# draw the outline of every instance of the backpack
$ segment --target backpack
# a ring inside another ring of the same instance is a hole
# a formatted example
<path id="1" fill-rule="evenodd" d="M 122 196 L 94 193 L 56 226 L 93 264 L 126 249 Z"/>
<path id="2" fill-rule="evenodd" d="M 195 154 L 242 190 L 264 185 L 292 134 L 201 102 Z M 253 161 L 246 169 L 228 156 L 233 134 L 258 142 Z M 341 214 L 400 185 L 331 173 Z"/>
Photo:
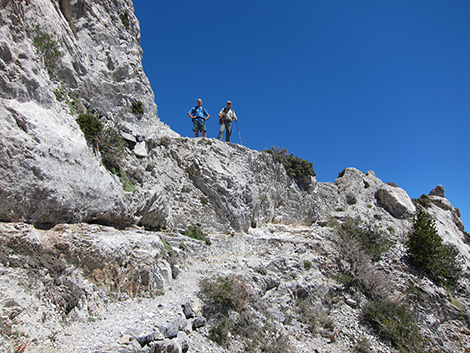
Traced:
<path id="1" fill-rule="evenodd" d="M 194 114 L 195 116 L 196 110 L 200 107 L 196 105 L 192 110 L 194 112 L 193 116 Z M 207 114 L 204 108 L 202 106 L 199 108 L 201 108 L 204 115 L 208 115 Z"/>

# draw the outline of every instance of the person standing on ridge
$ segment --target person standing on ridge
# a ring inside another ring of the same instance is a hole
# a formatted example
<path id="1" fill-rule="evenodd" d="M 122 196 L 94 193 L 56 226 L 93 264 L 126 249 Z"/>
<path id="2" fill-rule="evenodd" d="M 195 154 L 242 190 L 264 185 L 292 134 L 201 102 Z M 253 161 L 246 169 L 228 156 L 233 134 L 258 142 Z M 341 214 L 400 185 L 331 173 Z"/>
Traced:
<path id="1" fill-rule="evenodd" d="M 205 122 L 210 116 L 202 106 L 202 101 L 203 100 L 199 99 L 197 101 L 197 105 L 189 110 L 187 114 L 192 118 L 193 126 L 193 130 L 195 133 L 195 137 L 199 137 L 199 131 L 203 132 L 202 133 L 202 137 L 206 137 L 206 129 Z"/>
<path id="2" fill-rule="evenodd" d="M 219 122 L 221 126 L 220 125 L 219 133 L 217 139 L 221 140 L 223 136 L 224 130 L 226 130 L 226 142 L 230 142 L 230 138 L 232 130 L 232 121 L 236 121 L 238 120 L 236 115 L 234 111 L 231 109 L 232 103 L 231 101 L 227 101 L 226 106 L 226 107 L 221 110 L 218 115 L 219 117 Z"/>

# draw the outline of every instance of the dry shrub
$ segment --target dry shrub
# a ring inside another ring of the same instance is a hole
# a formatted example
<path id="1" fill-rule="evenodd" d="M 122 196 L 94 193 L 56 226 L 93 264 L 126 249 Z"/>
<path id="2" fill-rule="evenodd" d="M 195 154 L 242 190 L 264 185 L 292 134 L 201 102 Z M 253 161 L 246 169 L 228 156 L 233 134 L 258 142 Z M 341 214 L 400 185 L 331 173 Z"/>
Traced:
<path id="1" fill-rule="evenodd" d="M 339 242 L 342 272 L 355 280 L 355 282 L 361 291 L 367 296 L 374 299 L 385 298 L 388 292 L 388 285 L 385 276 L 374 267 L 370 257 L 362 248 L 362 247 L 358 241 L 352 238 L 340 238 Z"/>

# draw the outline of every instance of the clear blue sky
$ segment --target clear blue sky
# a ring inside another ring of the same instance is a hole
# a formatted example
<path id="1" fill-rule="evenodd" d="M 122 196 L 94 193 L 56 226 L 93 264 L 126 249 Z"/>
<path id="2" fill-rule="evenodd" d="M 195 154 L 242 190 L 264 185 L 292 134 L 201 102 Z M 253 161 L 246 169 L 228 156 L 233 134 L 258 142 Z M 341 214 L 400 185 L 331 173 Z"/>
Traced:
<path id="1" fill-rule="evenodd" d="M 380 179 L 396 183 L 415 199 L 440 183 L 445 187 L 447 198 L 461 210 L 463 219 L 470 231 L 470 161 L 469 146 L 470 124 L 470 0 L 399 0 L 395 1 L 375 0 L 289 0 L 241 0 L 161 1 L 133 0 L 141 27 L 145 69 L 154 90 L 160 118 L 183 136 L 193 136 L 191 121 L 186 114 L 200 97 L 211 118 L 207 121 L 208 137 L 216 137 L 218 128 L 217 114 L 229 98 L 239 118 L 239 128 L 244 145 L 257 150 L 277 146 L 313 163 L 318 180 L 332 182 L 345 167 L 355 167 L 364 172 L 372 169 Z M 238 132 L 234 129 L 232 141 L 239 144 Z"/>

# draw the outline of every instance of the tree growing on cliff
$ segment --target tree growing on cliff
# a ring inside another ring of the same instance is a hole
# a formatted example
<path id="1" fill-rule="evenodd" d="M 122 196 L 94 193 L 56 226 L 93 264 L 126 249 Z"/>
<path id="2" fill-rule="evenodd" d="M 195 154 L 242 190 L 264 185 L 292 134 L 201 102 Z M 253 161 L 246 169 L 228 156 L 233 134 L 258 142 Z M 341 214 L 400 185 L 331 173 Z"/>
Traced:
<path id="1" fill-rule="evenodd" d="M 433 281 L 440 284 L 455 285 L 461 275 L 461 269 L 458 257 L 458 251 L 453 247 L 449 245 L 444 245 L 441 238 L 438 233 L 435 222 L 431 217 L 422 210 L 419 211 L 415 218 L 412 230 L 406 243 L 408 259 L 413 266 L 422 271 Z"/>

